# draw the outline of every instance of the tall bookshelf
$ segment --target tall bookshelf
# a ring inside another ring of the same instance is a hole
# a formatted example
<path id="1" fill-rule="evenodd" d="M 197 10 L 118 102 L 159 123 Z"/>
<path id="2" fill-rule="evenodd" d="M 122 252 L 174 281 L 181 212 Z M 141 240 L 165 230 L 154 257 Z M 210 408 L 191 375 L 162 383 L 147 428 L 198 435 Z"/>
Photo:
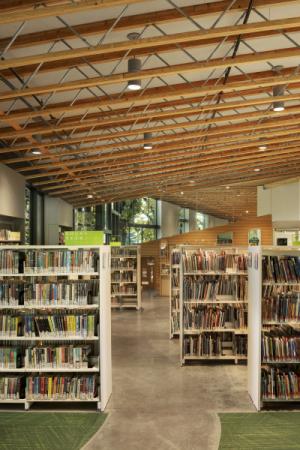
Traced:
<path id="1" fill-rule="evenodd" d="M 181 252 L 180 248 L 173 248 L 170 253 L 170 301 L 169 305 L 170 317 L 170 339 L 175 338 L 180 336 L 180 266 Z"/>
<path id="2" fill-rule="evenodd" d="M 244 250 L 236 248 L 222 248 L 204 249 L 194 246 L 181 246 L 180 277 L 180 335 L 181 363 L 185 364 L 192 361 L 227 360 L 236 362 L 247 359 L 247 316 L 248 312 L 247 289 L 247 255 Z"/>
<path id="3" fill-rule="evenodd" d="M 111 266 L 111 305 L 112 309 L 133 309 L 140 310 L 142 306 L 141 297 L 141 255 L 140 246 L 133 245 L 129 246 L 120 246 L 112 247 Z"/>
<path id="4" fill-rule="evenodd" d="M 273 404 L 300 402 L 300 350 L 300 253 L 298 247 L 251 247 L 249 251 L 249 343 L 248 370 L 248 392 L 257 410 L 267 405 Z"/>
<path id="5" fill-rule="evenodd" d="M 60 404 L 65 403 L 71 404 L 76 402 L 95 404 L 98 410 L 104 410 L 112 391 L 111 354 L 110 265 L 110 248 L 104 246 L 0 246 L 0 403 L 23 404 L 26 410 L 34 403 Z"/>

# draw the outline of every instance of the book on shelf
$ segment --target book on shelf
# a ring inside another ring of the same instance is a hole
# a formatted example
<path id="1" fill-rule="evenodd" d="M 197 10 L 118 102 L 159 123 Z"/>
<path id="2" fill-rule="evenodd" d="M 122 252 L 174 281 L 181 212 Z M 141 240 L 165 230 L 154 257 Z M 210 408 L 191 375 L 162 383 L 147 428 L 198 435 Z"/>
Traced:
<path id="1" fill-rule="evenodd" d="M 288 293 L 274 294 L 267 296 L 263 297 L 262 302 L 262 317 L 263 323 L 278 322 L 278 323 L 285 322 L 300 322 L 300 293 L 294 292 L 286 292 Z"/>
<path id="2" fill-rule="evenodd" d="M 0 376 L 0 400 L 18 400 L 22 398 L 24 398 L 24 377 L 20 376 L 10 375 L 12 376 Z"/>
<path id="3" fill-rule="evenodd" d="M 222 328 L 237 329 L 242 329 L 247 327 L 247 308 L 243 305 L 222 305 L 218 306 L 188 305 L 185 304 L 183 308 L 183 324 L 185 330 L 206 329 Z"/>
<path id="4" fill-rule="evenodd" d="M 271 400 L 300 400 L 300 375 L 299 366 L 295 366 L 293 369 L 290 365 L 289 367 L 282 367 L 278 368 L 272 367 L 266 367 L 262 368 L 261 375 L 261 391 L 262 399 L 266 401 Z"/>
<path id="5" fill-rule="evenodd" d="M 18 231 L 12 231 L 8 229 L 0 229 L 0 241 L 3 241 L 8 243 L 11 242 L 20 242 L 21 240 L 21 233 Z"/>
<path id="6" fill-rule="evenodd" d="M 27 400 L 45 400 L 49 399 L 54 400 L 87 400 L 97 398 L 97 383 L 95 375 L 71 376 L 60 376 L 62 375 L 54 376 L 48 375 L 46 376 L 28 376 L 26 379 L 26 389 L 25 394 Z"/>
<path id="7" fill-rule="evenodd" d="M 269 331 L 265 331 L 262 335 L 262 363 L 300 361 L 300 330 L 294 329 L 293 327 L 285 325 L 278 325 L 280 326 L 272 327 Z"/>
<path id="8" fill-rule="evenodd" d="M 40 316 L 26 315 L 22 318 L 24 325 L 24 337 L 52 337 L 61 337 L 76 336 L 85 338 L 86 337 L 94 337 L 95 333 L 95 315 L 91 314 L 74 315 L 64 314 L 55 314 L 51 315 L 46 315 Z"/>
<path id="9" fill-rule="evenodd" d="M 247 260 L 246 255 L 240 254 L 232 254 L 225 251 L 207 250 L 189 250 L 185 249 L 182 254 L 183 272 L 195 272 L 199 271 L 208 272 L 222 272 L 226 273 L 245 272 L 247 271 Z"/>
<path id="10" fill-rule="evenodd" d="M 81 306 L 88 305 L 93 303 L 93 298 L 99 296 L 99 280 L 92 279 L 90 280 L 61 280 L 53 282 L 39 281 L 32 283 L 25 281 L 15 280 L 9 281 L 5 281 L 0 284 L 0 306 L 16 306 L 20 305 L 27 306 Z"/>
<path id="11" fill-rule="evenodd" d="M 296 256 L 292 256 L 280 255 L 274 256 L 264 255 L 262 258 L 262 277 L 264 282 L 285 283 L 300 283 L 300 257 Z"/>
<path id="12" fill-rule="evenodd" d="M 192 300 L 215 301 L 217 300 L 217 296 L 227 296 L 231 297 L 232 301 L 247 301 L 247 290 L 248 286 L 246 277 L 233 276 L 235 277 L 224 275 L 226 276 L 212 275 L 207 276 L 197 275 L 186 275 L 183 279 L 183 300 L 186 301 Z"/>
<path id="13" fill-rule="evenodd" d="M 90 273 L 97 272 L 97 261 L 96 252 L 92 250 L 82 249 L 73 250 L 65 249 L 50 250 L 28 249 L 22 251 L 6 249 L 4 247 L 0 247 L 0 274 L 23 274 L 36 274 L 51 273 L 55 274 L 64 273 L 76 273 L 83 272 Z"/>
<path id="14" fill-rule="evenodd" d="M 221 333 L 207 332 L 203 333 L 198 336 L 184 336 L 184 357 L 190 356 L 209 357 L 211 358 L 216 357 L 247 357 L 247 338 L 244 336 L 236 336 L 232 339 L 231 333 L 225 332 Z"/>

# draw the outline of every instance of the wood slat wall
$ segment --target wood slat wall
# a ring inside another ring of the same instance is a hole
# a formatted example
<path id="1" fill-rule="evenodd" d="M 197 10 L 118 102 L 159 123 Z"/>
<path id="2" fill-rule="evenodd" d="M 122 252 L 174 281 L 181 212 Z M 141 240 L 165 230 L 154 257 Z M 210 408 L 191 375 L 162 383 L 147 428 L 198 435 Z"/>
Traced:
<path id="1" fill-rule="evenodd" d="M 271 214 L 266 216 L 251 218 L 220 226 L 203 230 L 199 230 L 181 234 L 162 239 L 164 242 L 167 241 L 170 248 L 180 244 L 185 244 L 209 246 L 216 246 L 217 233 L 232 231 L 233 233 L 233 246 L 248 246 L 248 231 L 253 228 L 259 228 L 261 231 L 262 245 L 273 245 L 273 237 L 272 218 Z M 155 259 L 154 276 L 155 277 L 154 284 L 155 288 L 159 293 L 160 289 L 160 244 L 161 240 L 156 240 L 141 244 L 141 256 L 150 256 Z"/>

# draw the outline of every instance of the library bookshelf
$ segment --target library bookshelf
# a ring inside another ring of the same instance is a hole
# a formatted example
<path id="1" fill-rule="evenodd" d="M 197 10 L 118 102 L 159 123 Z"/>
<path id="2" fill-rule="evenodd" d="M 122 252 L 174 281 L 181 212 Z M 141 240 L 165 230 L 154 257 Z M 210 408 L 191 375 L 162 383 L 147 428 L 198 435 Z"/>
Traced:
<path id="1" fill-rule="evenodd" d="M 300 352 L 299 348 L 300 338 L 300 247 L 273 247 L 250 247 L 248 256 L 249 288 L 249 303 L 248 386 L 248 392 L 257 410 L 261 410 L 265 406 L 269 406 L 273 404 L 300 402 Z"/>
<path id="2" fill-rule="evenodd" d="M 104 411 L 112 390 L 110 281 L 110 246 L 9 246 L 0 246 L 0 404 L 22 404 L 27 411 L 33 403 L 62 404 L 93 403 L 98 410 Z"/>
<path id="3" fill-rule="evenodd" d="M 247 360 L 247 314 L 248 310 L 247 289 L 248 280 L 247 273 L 247 254 L 245 249 L 224 247 L 204 248 L 189 245 L 180 247 L 181 253 L 179 275 L 180 297 L 180 351 L 181 365 L 193 361 L 231 361 L 236 363 Z"/>
<path id="4" fill-rule="evenodd" d="M 175 338 L 180 336 L 180 264 L 181 252 L 180 248 L 172 248 L 170 254 L 170 300 L 169 304 L 170 318 L 170 339 Z"/>
<path id="5" fill-rule="evenodd" d="M 141 310 L 142 306 L 141 297 L 141 253 L 140 246 L 133 245 L 121 246 L 111 247 L 111 309 L 130 309 Z"/>

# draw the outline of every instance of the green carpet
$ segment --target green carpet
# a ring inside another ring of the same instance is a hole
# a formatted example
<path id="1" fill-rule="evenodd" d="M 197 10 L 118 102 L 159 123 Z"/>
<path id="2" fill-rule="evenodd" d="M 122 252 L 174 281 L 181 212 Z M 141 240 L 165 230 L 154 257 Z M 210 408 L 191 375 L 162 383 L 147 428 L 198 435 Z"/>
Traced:
<path id="1" fill-rule="evenodd" d="M 106 414 L 100 413 L 67 413 L 63 412 L 59 413 L 49 412 L 0 412 L 0 450 L 79 450 L 93 435 L 105 421 Z"/>
<path id="2" fill-rule="evenodd" d="M 259 413 L 225 413 L 219 414 L 222 432 L 220 441 L 219 450 L 281 450 L 300 449 L 300 413 L 296 412 L 263 412 Z"/>

